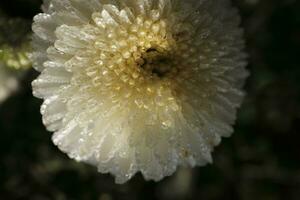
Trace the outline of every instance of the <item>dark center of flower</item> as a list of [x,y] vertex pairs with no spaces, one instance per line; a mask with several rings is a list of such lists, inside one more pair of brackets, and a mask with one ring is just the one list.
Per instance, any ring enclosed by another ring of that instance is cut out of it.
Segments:
[[169,54],[168,54],[161,52],[155,48],[150,48],[144,52],[141,57],[142,61],[142,64],[139,64],[139,66],[152,75],[162,78],[166,76],[172,69],[172,63]]

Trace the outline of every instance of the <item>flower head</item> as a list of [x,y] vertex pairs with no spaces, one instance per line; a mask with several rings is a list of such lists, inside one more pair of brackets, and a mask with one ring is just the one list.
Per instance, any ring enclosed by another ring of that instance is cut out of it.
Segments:
[[124,182],[140,171],[146,179],[159,180],[173,173],[179,165],[191,166],[202,165],[212,161],[211,154],[214,146],[219,144],[222,136],[229,136],[232,132],[232,125],[235,121],[236,109],[240,106],[243,95],[241,88],[247,73],[245,69],[245,55],[242,50],[244,45],[237,12],[227,0],[76,0],[49,0],[44,5],[44,13],[35,16],[33,27],[35,34],[33,43],[35,50],[33,54],[34,67],[42,73],[33,83],[33,94],[45,100],[41,108],[43,121],[49,131],[53,131],[53,142],[71,157],[97,166],[99,171],[104,173],[109,172],[115,175],[118,183]]

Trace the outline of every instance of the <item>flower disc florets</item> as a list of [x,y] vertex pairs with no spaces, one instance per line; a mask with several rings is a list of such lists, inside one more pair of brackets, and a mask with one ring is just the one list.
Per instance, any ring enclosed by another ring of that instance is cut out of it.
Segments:
[[236,10],[232,9],[227,0],[123,0],[50,0],[45,3],[44,14],[38,14],[34,19],[33,29],[35,33],[34,43],[35,49],[33,55],[35,68],[42,73],[33,83],[34,95],[45,100],[41,110],[44,123],[50,131],[54,132],[53,141],[63,151],[76,160],[90,163],[97,166],[100,172],[110,172],[116,176],[116,181],[120,183],[127,181],[139,170],[146,179],[159,180],[171,174],[181,165],[196,166],[211,162],[211,152],[214,146],[219,144],[221,136],[227,136],[231,134],[237,107],[239,107],[243,96],[241,89],[246,75],[243,47],[242,31],[238,28],[239,20]]

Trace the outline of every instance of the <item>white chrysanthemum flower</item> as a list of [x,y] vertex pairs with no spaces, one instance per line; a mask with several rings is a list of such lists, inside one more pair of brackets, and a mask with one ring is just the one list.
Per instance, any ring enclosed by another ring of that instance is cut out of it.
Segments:
[[1,61],[0,63],[0,103],[1,103],[9,97],[18,87],[18,82],[17,78],[16,73],[12,71],[12,69],[7,68]]
[[54,0],[44,3],[44,13],[35,16],[33,27],[35,34],[33,43],[35,50],[33,54],[34,66],[41,74],[33,83],[34,96],[45,99],[41,109],[43,120],[49,131],[54,132],[53,141],[63,151],[78,161],[83,161],[97,166],[100,172],[115,174],[117,183],[123,183],[132,177],[139,170],[146,179],[159,180],[173,173],[178,166],[186,165],[191,166],[202,165],[212,162],[211,153],[214,146],[219,144],[222,136],[229,136],[233,131],[232,126],[236,116],[236,109],[240,106],[243,95],[241,88],[246,77],[244,45],[237,12],[227,0]]

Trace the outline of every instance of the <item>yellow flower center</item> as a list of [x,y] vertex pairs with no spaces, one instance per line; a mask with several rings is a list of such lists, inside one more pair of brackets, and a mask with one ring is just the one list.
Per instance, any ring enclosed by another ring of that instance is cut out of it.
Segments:
[[[95,69],[101,72],[101,76],[106,75],[117,78],[123,82],[130,86],[137,86],[147,85],[148,88],[152,83],[163,80],[168,86],[171,80],[180,70],[184,63],[177,57],[181,58],[183,53],[185,45],[177,42],[189,36],[189,28],[187,24],[176,24],[176,19],[165,21],[164,19],[154,20],[146,16],[140,16],[136,18],[134,23],[122,23],[122,25],[113,23],[110,25],[105,24],[105,27],[101,22],[101,18],[99,13],[94,13],[93,16],[94,23],[100,28],[105,30],[106,37],[106,41],[100,40],[96,40],[94,45],[100,50],[100,56],[98,60],[99,69]],[[100,82],[99,76],[95,78],[95,83]],[[94,75],[95,73],[89,73]]]

